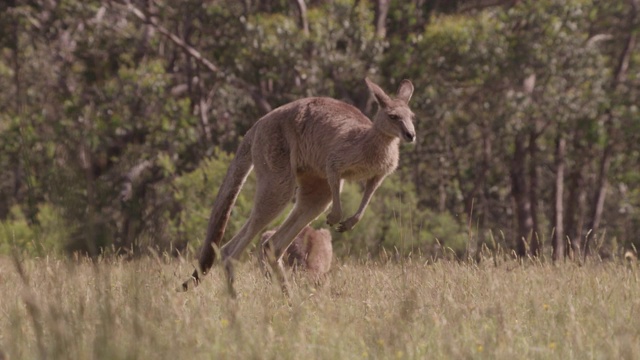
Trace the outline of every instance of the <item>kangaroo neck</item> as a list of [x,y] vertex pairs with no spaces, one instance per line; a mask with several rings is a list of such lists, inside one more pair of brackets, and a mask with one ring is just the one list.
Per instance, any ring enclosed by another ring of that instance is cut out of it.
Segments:
[[370,146],[381,147],[399,146],[399,139],[397,136],[389,134],[388,132],[384,130],[376,116],[371,127],[368,131],[365,137],[365,143]]

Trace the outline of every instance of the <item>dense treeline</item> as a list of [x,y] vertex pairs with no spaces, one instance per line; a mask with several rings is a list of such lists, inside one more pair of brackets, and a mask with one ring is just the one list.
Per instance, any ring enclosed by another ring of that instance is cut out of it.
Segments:
[[[452,251],[460,256],[500,245],[522,256],[552,253],[554,260],[597,252],[606,257],[640,244],[640,65],[638,0],[443,1],[433,0],[184,0],[180,2],[111,0],[8,0],[0,6],[0,253],[15,245],[31,253],[84,251],[95,254],[105,248],[137,252],[151,248],[183,252],[201,241],[212,200],[240,137],[259,117],[275,107],[304,96],[330,96],[352,103],[368,115],[376,111],[362,79],[369,76],[391,91],[403,77],[411,79],[417,87],[411,104],[417,115],[418,144],[402,148],[401,167],[379,190],[365,218],[352,232],[336,237],[336,246],[342,253],[419,252],[437,256]],[[251,206],[251,180],[238,201],[227,237],[239,227]],[[358,184],[346,187],[343,197],[348,209],[356,206],[360,196]]]

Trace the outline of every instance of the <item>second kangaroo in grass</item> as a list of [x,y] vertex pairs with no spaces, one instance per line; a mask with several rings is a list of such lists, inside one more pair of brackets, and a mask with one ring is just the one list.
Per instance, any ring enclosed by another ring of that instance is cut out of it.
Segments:
[[[326,229],[315,229],[310,226],[306,226],[302,230],[295,238],[283,254],[282,263],[293,270],[305,270],[314,282],[319,283],[325,278],[330,269],[333,255],[332,240],[331,233]],[[260,238],[260,244],[266,243],[276,231],[275,229],[264,232]],[[262,249],[258,254],[261,264],[265,254],[262,252],[267,249]],[[263,270],[269,271],[263,267]]]
[[[394,98],[390,97],[375,83],[365,78],[366,84],[380,107],[372,121],[351,105],[334,99],[317,97],[300,99],[275,109],[257,121],[242,140],[215,199],[205,240],[200,251],[198,266],[190,279],[183,283],[182,290],[187,290],[191,281],[197,286],[202,274],[206,274],[213,264],[235,201],[251,169],[255,168],[257,182],[253,208],[248,219],[237,234],[220,249],[230,292],[234,297],[233,282],[234,278],[233,263],[260,232],[282,212],[295,194],[296,202],[287,218],[266,244],[270,262],[286,293],[287,287],[282,269],[277,261],[300,231],[334,203],[327,217],[327,225],[337,225],[337,231],[349,231],[361,218],[373,194],[385,177],[394,171],[398,165],[400,140],[413,142],[416,136],[413,123],[414,115],[408,105],[415,86],[408,80],[402,80]],[[354,215],[344,220],[339,196],[344,179],[352,181],[365,181],[365,187],[361,204]]]

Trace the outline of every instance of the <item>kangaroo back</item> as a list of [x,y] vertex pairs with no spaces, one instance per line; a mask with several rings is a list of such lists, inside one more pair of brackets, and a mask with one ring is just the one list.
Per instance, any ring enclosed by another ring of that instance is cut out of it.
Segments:
[[182,285],[182,289],[186,291],[189,287],[189,282],[192,281],[197,285],[200,281],[200,274],[205,275],[215,262],[217,248],[219,250],[232,209],[239,194],[253,166],[251,154],[251,149],[253,140],[254,132],[250,129],[246,134],[239,146],[235,157],[231,163],[216,197],[211,212],[205,240],[200,250],[198,264],[198,268],[192,273],[192,278],[186,281]]

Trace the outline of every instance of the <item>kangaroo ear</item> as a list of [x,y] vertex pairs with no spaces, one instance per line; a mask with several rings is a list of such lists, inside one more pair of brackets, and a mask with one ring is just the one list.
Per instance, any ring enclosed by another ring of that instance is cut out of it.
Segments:
[[397,98],[403,101],[408,104],[409,101],[413,93],[414,89],[414,87],[410,80],[405,79],[401,81],[401,82],[397,92]]
[[374,97],[376,101],[381,107],[385,108],[390,106],[391,102],[391,100],[389,96],[376,84],[371,81],[367,78],[365,78],[365,81],[369,89],[374,96]]

